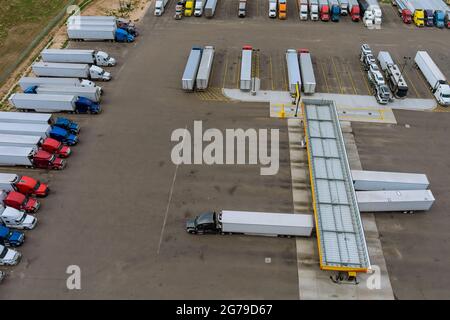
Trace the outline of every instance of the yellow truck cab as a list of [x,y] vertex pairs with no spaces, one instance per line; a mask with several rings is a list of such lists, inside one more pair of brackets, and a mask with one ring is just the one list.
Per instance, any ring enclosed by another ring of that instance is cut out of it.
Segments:
[[184,15],[187,16],[192,16],[194,8],[194,0],[187,0],[185,6]]
[[416,9],[414,13],[413,20],[416,26],[421,27],[425,26],[424,25],[424,10],[420,9]]

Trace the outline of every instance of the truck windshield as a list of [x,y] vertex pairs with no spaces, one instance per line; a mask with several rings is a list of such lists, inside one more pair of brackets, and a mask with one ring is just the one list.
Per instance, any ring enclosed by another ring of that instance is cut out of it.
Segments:
[[20,218],[21,219],[16,219],[16,222],[21,223],[23,223],[27,215],[26,214],[22,212],[22,214]]
[[36,191],[38,190],[41,184],[39,183],[41,182],[37,182],[34,187],[33,189]]
[[5,247],[3,247],[3,249],[0,254],[0,259],[4,258],[6,255],[8,251],[9,250]]

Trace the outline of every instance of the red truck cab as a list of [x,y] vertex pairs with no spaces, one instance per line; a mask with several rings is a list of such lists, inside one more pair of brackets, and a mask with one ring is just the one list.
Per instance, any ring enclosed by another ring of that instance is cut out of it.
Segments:
[[360,9],[359,5],[353,5],[350,10],[350,14],[352,21],[356,22],[360,21]]
[[28,176],[21,176],[19,181],[15,184],[15,189],[16,187],[17,191],[26,195],[34,195],[40,197],[45,197],[49,194],[49,189],[47,185],[39,181]]
[[55,169],[59,170],[64,169],[64,168],[66,164],[64,160],[59,157],[55,156],[55,155],[43,150],[39,150],[34,154],[33,159],[33,163],[34,167],[38,168],[47,169]]
[[20,210],[24,211],[28,213],[36,213],[40,206],[40,204],[36,199],[28,197],[19,192],[14,191],[10,191],[6,197],[3,201],[6,206],[9,206],[18,210]]
[[328,21],[330,20],[329,7],[328,5],[323,5],[320,9],[320,17],[321,21]]
[[55,139],[51,138],[47,138],[42,142],[41,147],[43,150],[53,154],[55,154],[62,158],[67,158],[71,153],[71,148],[62,144],[61,142]]
[[408,9],[403,9],[401,15],[402,19],[405,24],[411,24],[412,22],[412,15],[410,10]]

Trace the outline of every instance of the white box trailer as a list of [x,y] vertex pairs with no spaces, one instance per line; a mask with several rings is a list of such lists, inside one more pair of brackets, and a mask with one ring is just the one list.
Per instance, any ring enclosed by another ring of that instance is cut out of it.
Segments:
[[45,86],[39,86],[34,90],[38,94],[63,95],[67,95],[87,98],[95,102],[101,102],[101,90],[97,87],[87,87],[65,86],[49,86],[43,85]]
[[252,86],[251,81],[252,83],[252,58],[253,52],[252,47],[248,46],[245,46],[242,51],[241,65],[240,76],[240,89],[246,91],[250,91]]
[[25,166],[33,166],[32,157],[36,151],[38,147],[18,147],[0,146],[0,166],[14,166],[18,165]]
[[289,91],[293,96],[296,92],[296,85],[298,84],[300,90],[302,84],[300,74],[300,70],[297,51],[294,49],[287,49],[286,54],[286,60],[288,77],[289,85]]
[[103,69],[95,65],[91,66],[87,64],[65,63],[36,62],[32,64],[32,69],[34,74],[39,77],[43,76],[46,77],[71,77],[78,78],[99,79],[105,81],[109,81],[111,78],[111,74]]
[[200,63],[196,79],[196,89],[199,90],[203,90],[207,89],[212,68],[214,56],[215,51],[213,46],[205,46],[203,50],[203,52]]
[[388,67],[388,65],[393,65],[394,63],[393,59],[392,58],[389,53],[390,52],[384,51],[380,51],[377,58],[380,64],[381,69],[384,71],[386,71]]
[[43,138],[47,137],[52,128],[47,124],[35,124],[13,123],[2,123],[0,126],[0,134],[9,134],[24,135],[39,136]]
[[429,186],[429,180],[425,174],[410,173],[392,172],[373,171],[363,170],[352,170],[351,172],[355,190],[362,191],[400,190],[426,190]]
[[0,112],[0,123],[7,122],[12,123],[35,124],[40,124],[47,125],[52,123],[52,115],[43,113],[35,113],[13,112]]
[[101,87],[97,86],[94,82],[86,79],[72,78],[64,78],[42,77],[22,77],[19,81],[19,85],[23,91],[31,87],[36,86],[44,85],[59,86],[71,86],[92,87],[98,87],[101,91]]
[[11,191],[16,191],[16,189],[15,185],[20,181],[21,177],[16,174],[4,173],[0,173],[0,190],[4,190],[8,192]]
[[202,55],[202,48],[198,47],[193,47],[190,52],[184,72],[182,78],[182,89],[186,91],[193,91],[195,87],[195,83]]
[[302,86],[304,94],[315,94],[316,83],[313,66],[312,62],[311,55],[307,49],[301,49],[299,54],[300,64],[300,68],[302,80]]
[[356,194],[360,212],[387,212],[400,211],[404,212],[409,211],[424,211],[429,210],[434,203],[435,199],[430,190],[398,190],[396,191],[357,191]]
[[7,134],[1,134],[0,132],[0,146],[26,147],[36,147],[42,142],[43,138],[40,136],[23,135]]
[[60,112],[64,111],[71,112],[75,111],[76,104],[78,97],[71,95],[62,95],[40,94],[32,94],[16,93],[10,96],[9,101],[14,107],[18,109],[29,110],[33,110],[37,112]]
[[107,15],[100,16],[96,16],[78,15],[73,15],[69,17],[68,16],[67,22],[69,23],[73,23],[77,21],[83,21],[81,22],[90,21],[101,21],[105,22],[111,21],[116,22],[117,18],[114,16],[105,16]]
[[434,95],[438,102],[444,106],[450,106],[450,86],[445,76],[434,62],[426,51],[418,51],[415,57],[415,61],[416,65],[420,70],[424,76],[430,87]]
[[116,39],[115,38],[117,27],[114,25],[109,26],[101,25],[96,26],[83,24],[83,25],[75,27],[68,26],[67,30],[68,38],[74,40],[82,40],[99,41],[108,40],[112,41]]
[[116,60],[103,51],[90,50],[72,49],[44,49],[41,53],[42,61],[47,62],[70,63],[77,63],[94,64],[100,66],[113,66],[116,64]]
[[204,11],[205,13],[205,17],[207,18],[211,18],[214,16],[218,0],[207,0]]

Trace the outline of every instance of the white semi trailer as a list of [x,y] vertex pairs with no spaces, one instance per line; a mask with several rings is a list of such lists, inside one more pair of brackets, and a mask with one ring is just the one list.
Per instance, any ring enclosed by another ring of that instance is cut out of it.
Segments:
[[253,235],[276,236],[300,236],[309,237],[314,227],[313,215],[309,214],[279,213],[256,212],[240,211],[232,211],[224,210],[219,212],[210,212],[202,214],[193,219],[186,220],[186,231],[193,234],[204,234],[209,233],[218,234],[230,234],[235,233]]
[[196,79],[196,89],[200,91],[205,90],[207,89],[212,68],[214,56],[215,51],[213,46],[205,46],[203,50],[203,52],[200,63]]
[[429,186],[429,180],[425,174],[395,172],[370,171],[365,170],[352,170],[351,172],[355,190],[360,191],[370,191],[393,190],[426,190]]
[[36,62],[32,64],[32,69],[34,74],[39,77],[61,77],[80,78],[84,78],[96,80],[109,81],[111,78],[111,74],[103,69],[97,66],[90,66],[87,64],[63,63]]
[[103,51],[92,50],[70,49],[44,49],[41,53],[42,61],[47,62],[72,63],[78,63],[93,64],[99,66],[112,66],[116,65],[116,60],[107,53]]
[[300,91],[302,82],[301,80],[299,62],[298,57],[297,50],[293,49],[287,49],[286,54],[286,60],[288,77],[289,85],[289,91],[291,95],[295,95],[296,93],[296,88],[298,84],[298,86]]
[[87,87],[65,86],[49,86],[43,85],[45,86],[39,86],[35,88],[35,92],[38,94],[62,95],[67,95],[72,96],[83,97],[95,102],[101,102],[101,90],[97,87]]
[[316,83],[313,66],[312,62],[311,55],[307,49],[300,49],[299,52],[300,66],[302,81],[302,89],[305,94],[315,94]]
[[404,212],[425,211],[429,210],[434,203],[435,199],[430,190],[405,190],[389,191],[383,190],[385,191],[357,191],[356,194],[358,205],[360,212],[390,212],[399,211]]
[[13,112],[0,112],[0,123],[12,123],[33,124],[37,124],[46,125],[51,124],[52,120],[52,114],[36,113]]
[[252,87],[252,60],[253,52],[252,47],[248,46],[244,46],[242,52],[241,66],[240,75],[240,89],[244,91],[250,91]]
[[44,85],[57,86],[71,86],[92,87],[97,87],[101,90],[103,89],[98,86],[93,82],[89,80],[85,79],[73,78],[64,78],[42,77],[22,77],[19,81],[19,85],[22,90],[25,90],[31,87],[36,86]]

